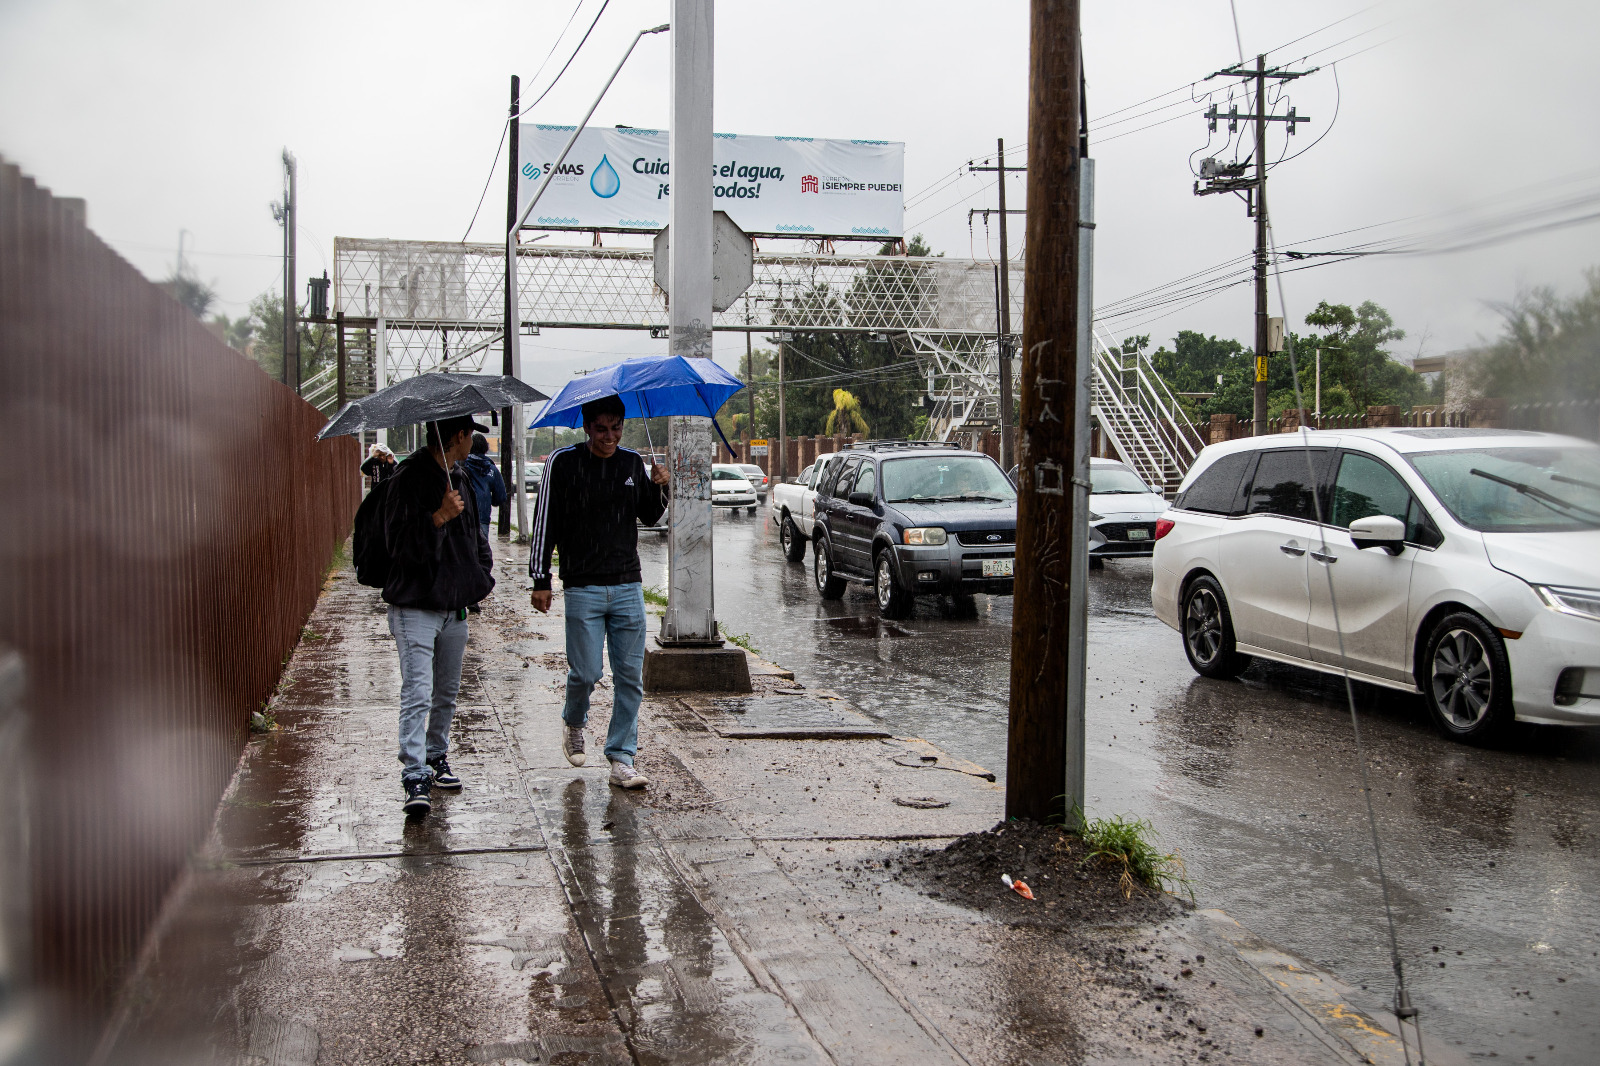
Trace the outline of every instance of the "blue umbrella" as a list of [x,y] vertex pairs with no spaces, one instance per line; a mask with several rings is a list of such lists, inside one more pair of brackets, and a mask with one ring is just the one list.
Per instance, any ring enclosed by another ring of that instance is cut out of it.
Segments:
[[605,396],[620,396],[628,418],[645,418],[675,415],[713,417],[727,400],[745,385],[710,358],[662,357],[633,358],[598,370],[569,382],[548,402],[529,428],[556,426],[578,429],[582,424],[582,405]]

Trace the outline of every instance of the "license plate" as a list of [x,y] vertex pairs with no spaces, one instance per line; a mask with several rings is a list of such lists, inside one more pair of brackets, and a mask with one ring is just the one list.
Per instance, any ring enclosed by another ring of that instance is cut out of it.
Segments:
[[1149,539],[1150,535],[1149,530],[1139,529],[1131,529],[1127,531],[1127,539],[1132,540],[1140,540]]
[[1014,560],[1009,557],[1004,559],[992,559],[982,560],[982,577],[1012,577]]

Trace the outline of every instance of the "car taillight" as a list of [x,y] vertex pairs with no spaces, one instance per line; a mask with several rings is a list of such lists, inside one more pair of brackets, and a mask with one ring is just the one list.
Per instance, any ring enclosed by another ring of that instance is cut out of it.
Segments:
[[1163,517],[1157,519],[1154,536],[1157,541],[1166,535],[1174,528],[1175,524],[1173,520]]

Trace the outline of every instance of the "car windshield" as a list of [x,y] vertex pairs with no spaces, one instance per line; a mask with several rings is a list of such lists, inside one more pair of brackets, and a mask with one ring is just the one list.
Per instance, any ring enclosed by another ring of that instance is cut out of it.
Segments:
[[887,502],[928,502],[950,500],[988,500],[1007,503],[1016,499],[1016,493],[1008,478],[990,458],[973,455],[948,455],[911,457],[884,461],[882,465],[883,494]]
[[745,473],[760,477],[765,475],[759,466],[753,465],[742,465],[738,468]]
[[1509,447],[1415,454],[1409,460],[1446,508],[1464,525],[1481,532],[1537,532],[1600,528],[1600,447]]
[[1124,466],[1103,466],[1091,465],[1091,494],[1147,494],[1152,491],[1132,470]]
[[720,467],[713,467],[713,480],[740,481],[745,480],[742,472],[736,469]]

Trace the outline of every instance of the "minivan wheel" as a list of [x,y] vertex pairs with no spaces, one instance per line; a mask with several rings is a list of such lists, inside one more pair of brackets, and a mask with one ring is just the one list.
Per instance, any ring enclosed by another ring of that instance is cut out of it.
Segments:
[[1201,576],[1191,583],[1184,596],[1181,612],[1182,635],[1186,654],[1194,670],[1203,676],[1216,679],[1231,679],[1249,666],[1250,657],[1236,652],[1235,635],[1225,597],[1218,583],[1211,576]]
[[878,554],[875,567],[875,593],[880,613],[883,617],[895,619],[907,617],[913,611],[914,597],[901,588],[897,578],[891,552],[883,549]]
[[1441,619],[1428,638],[1422,665],[1421,687],[1436,725],[1447,737],[1469,743],[1486,743],[1504,731],[1513,719],[1510,667],[1502,637],[1482,619],[1473,613],[1458,612]]
[[780,545],[787,561],[794,562],[799,562],[803,560],[805,549],[805,542],[789,516],[785,515],[780,526]]
[[813,559],[813,573],[815,586],[821,598],[827,600],[836,600],[842,598],[848,582],[834,574],[831,564],[831,546],[826,537],[822,536],[815,539]]

